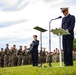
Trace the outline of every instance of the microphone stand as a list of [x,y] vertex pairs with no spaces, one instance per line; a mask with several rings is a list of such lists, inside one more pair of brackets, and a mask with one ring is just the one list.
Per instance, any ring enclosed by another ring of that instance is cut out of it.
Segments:
[[51,63],[52,59],[51,58],[52,58],[51,51],[51,31],[50,33],[51,27],[51,21],[61,18],[62,18],[61,15],[60,17],[53,19],[50,20],[49,25],[49,49],[50,57],[49,65],[51,68]]
[[[51,21],[54,19],[50,20],[49,25],[49,51],[50,55],[48,56],[52,57],[51,54],[51,31],[50,33],[51,25]],[[51,62],[50,61],[51,57],[49,60],[49,67],[51,67]]]
[[56,19],[51,19],[49,23],[49,52],[51,52],[51,31],[50,33],[51,27],[51,21]]

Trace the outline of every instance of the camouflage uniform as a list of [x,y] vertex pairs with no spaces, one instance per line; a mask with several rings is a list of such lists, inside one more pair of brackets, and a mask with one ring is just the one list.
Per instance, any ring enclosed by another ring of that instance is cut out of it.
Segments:
[[59,60],[59,50],[56,48],[55,60],[55,62],[58,62]]
[[[59,55],[57,55],[58,61],[59,63],[60,59],[60,52],[59,49],[57,54]],[[62,55],[62,52],[61,53]]]
[[75,61],[75,52],[73,51],[72,53],[73,57],[73,61]]
[[17,55],[18,55],[18,61],[17,65],[19,66],[22,65],[22,46],[20,46],[20,50],[19,48]]
[[3,48],[1,48],[0,55],[0,61],[1,67],[4,67],[4,53]]
[[10,56],[10,51],[8,47],[6,47],[5,50],[4,55],[5,53],[4,58],[4,66],[7,67],[9,66],[9,62]]
[[40,51],[40,65],[42,68],[43,64],[43,53],[41,49]]
[[48,63],[48,52],[46,55],[46,63]]
[[26,65],[27,63],[27,52],[25,48],[23,51],[23,59],[22,57],[23,61],[23,65]]
[[1,66],[1,51],[0,53],[0,68]]
[[52,61],[52,56],[50,52],[48,55],[48,59],[49,67],[53,66],[51,65]]
[[32,62],[31,58],[31,54],[28,50],[27,55],[27,64],[31,64],[31,60]]
[[[61,51],[62,57],[62,61],[64,61],[64,51],[63,50]],[[60,53],[59,56],[60,57]],[[59,59],[60,59],[61,58],[59,58]]]
[[[13,66],[17,66],[17,60],[18,62],[17,55],[17,49],[14,47],[13,46],[12,53],[12,64]],[[14,46],[15,46],[15,45],[14,44]]]
[[0,68],[1,66],[1,50],[0,52]]
[[47,62],[46,61],[46,53],[44,49],[43,54],[43,63]]
[[54,63],[55,61],[56,63],[56,52],[55,49],[52,56],[54,56],[52,58]]
[[40,56],[40,52],[38,55],[38,63],[42,62],[41,61]]
[[12,46],[10,50],[9,61],[9,66],[13,66],[12,63]]
[[74,55],[75,61],[76,59],[76,53],[75,51]]

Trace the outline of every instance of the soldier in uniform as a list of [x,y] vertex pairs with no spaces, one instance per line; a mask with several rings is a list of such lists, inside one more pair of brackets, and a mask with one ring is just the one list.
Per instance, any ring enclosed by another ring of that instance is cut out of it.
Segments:
[[27,63],[27,53],[26,49],[27,51],[27,46],[24,46],[23,55],[22,53],[23,57],[22,60],[23,58],[23,65],[26,65]]
[[49,67],[52,67],[51,62],[52,64],[52,53],[49,53],[48,55],[48,59]]
[[53,58],[52,56],[53,62],[56,62],[56,51],[54,49],[53,54]]
[[9,67],[9,62],[10,56],[9,58],[10,55],[9,44],[6,44],[6,47],[4,53],[5,54],[4,57],[4,65],[5,67]]
[[69,15],[69,11],[68,8],[59,8],[61,9],[64,16],[62,20],[62,28],[70,33],[69,35],[63,35],[62,40],[63,44],[64,56],[64,65],[67,66],[73,66],[73,62],[72,55],[73,46],[74,32],[75,20],[75,16],[70,14]]
[[44,48],[43,55],[43,63],[47,62],[46,61],[46,54],[45,49],[47,48]]
[[57,63],[59,60],[59,51],[57,47],[55,51],[56,51],[55,59]]
[[61,51],[62,57],[62,61],[64,61],[64,51],[63,50]]
[[[57,56],[57,60],[59,63],[60,59],[60,51],[58,49]],[[62,50],[61,53],[62,55]]]
[[38,63],[42,62],[41,61],[40,57],[40,53],[38,53]]
[[19,48],[17,55],[18,55],[18,64],[16,65],[21,66],[22,64],[22,46],[20,46],[20,50]]
[[46,55],[46,63],[48,63],[48,52]]
[[27,64],[31,64],[31,54],[29,50],[27,53]]
[[17,52],[16,45],[13,45],[12,52],[12,64],[13,66],[17,66],[17,60],[18,62],[17,56]]
[[4,53],[3,48],[1,48],[0,57],[1,57],[0,60],[1,67],[4,67]]
[[9,65],[10,67],[13,66],[12,63],[12,51],[13,47],[12,46],[10,50],[9,61]]

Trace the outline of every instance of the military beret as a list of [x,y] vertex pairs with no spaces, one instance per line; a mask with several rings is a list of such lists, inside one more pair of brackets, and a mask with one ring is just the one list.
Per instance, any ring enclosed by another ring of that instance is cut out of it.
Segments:
[[3,50],[3,48],[0,49]]
[[17,46],[15,44],[12,46]]
[[9,44],[6,44],[6,46],[9,46]]
[[20,47],[22,47],[21,45]]

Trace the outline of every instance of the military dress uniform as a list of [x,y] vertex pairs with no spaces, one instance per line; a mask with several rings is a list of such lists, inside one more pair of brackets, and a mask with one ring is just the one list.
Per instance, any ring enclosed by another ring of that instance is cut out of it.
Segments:
[[[68,35],[64,35],[62,38],[63,45],[64,55],[64,62],[65,66],[72,66],[73,65],[72,54],[73,46],[74,32],[75,21],[75,17],[72,15],[68,14],[67,16],[63,17],[62,22],[62,27],[64,30],[68,30],[70,34]],[[61,8],[61,10],[62,10],[62,9]]]

